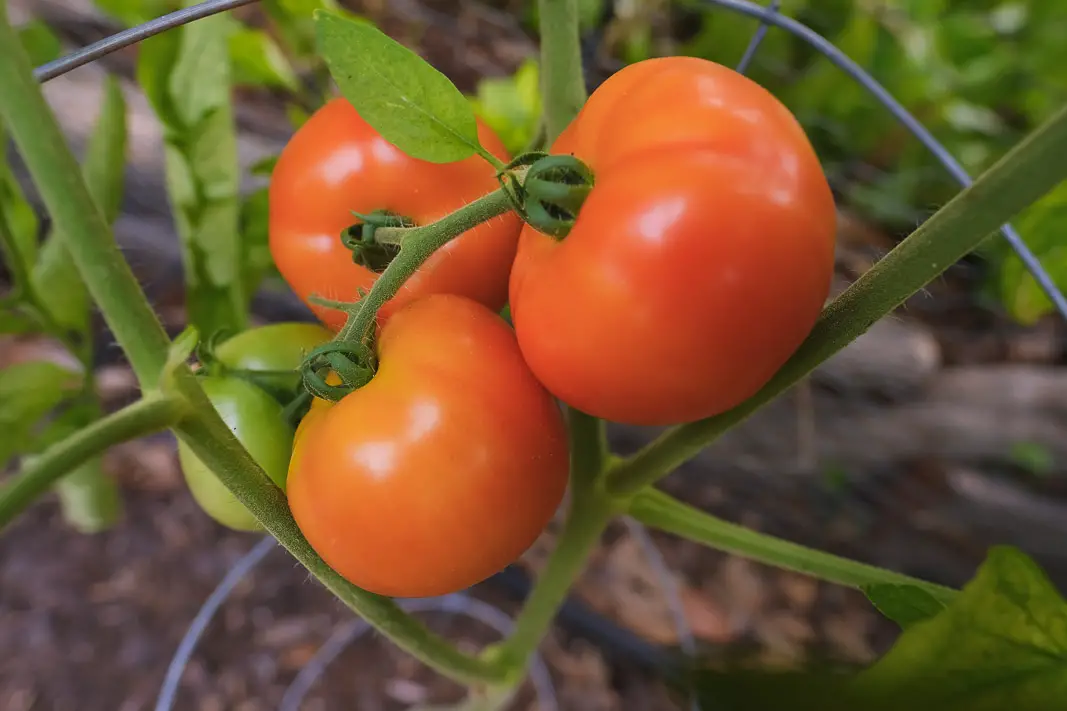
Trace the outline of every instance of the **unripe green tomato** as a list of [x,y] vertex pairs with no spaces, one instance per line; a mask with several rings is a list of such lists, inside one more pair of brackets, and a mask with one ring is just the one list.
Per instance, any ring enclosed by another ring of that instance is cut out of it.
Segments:
[[[284,491],[294,432],[283,418],[281,405],[267,393],[248,382],[235,377],[207,376],[200,380],[205,393],[222,419],[272,480]],[[179,441],[178,448],[180,464],[187,483],[194,498],[204,511],[219,523],[232,529],[249,531],[258,530],[260,526],[248,509],[236,499],[216,475],[192,451],[184,442]]]
[[215,357],[226,367],[251,371],[293,371],[292,374],[266,374],[257,379],[257,384],[279,397],[291,395],[298,385],[300,377],[297,371],[309,351],[332,339],[333,333],[322,326],[314,323],[284,322],[249,329],[230,338],[215,348]]

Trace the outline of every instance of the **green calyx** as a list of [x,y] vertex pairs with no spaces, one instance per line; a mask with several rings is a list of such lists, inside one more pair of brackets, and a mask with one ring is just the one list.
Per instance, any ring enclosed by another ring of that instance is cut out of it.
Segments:
[[381,273],[395,257],[399,251],[400,245],[386,239],[382,239],[383,233],[378,233],[381,228],[408,228],[416,226],[409,218],[382,210],[367,214],[352,212],[361,221],[344,230],[341,235],[342,244],[351,251],[354,262],[376,273]]
[[521,215],[526,222],[543,233],[558,239],[564,238],[573,227],[582,206],[595,184],[593,173],[582,161],[571,155],[543,155],[533,158],[537,154],[527,154],[518,158],[532,161],[526,171],[520,192],[522,200]]
[[[371,348],[361,343],[337,340],[322,345],[310,351],[300,369],[305,389],[313,396],[335,402],[369,382],[374,375],[376,360]],[[332,372],[340,378],[341,384],[327,383],[327,376]]]

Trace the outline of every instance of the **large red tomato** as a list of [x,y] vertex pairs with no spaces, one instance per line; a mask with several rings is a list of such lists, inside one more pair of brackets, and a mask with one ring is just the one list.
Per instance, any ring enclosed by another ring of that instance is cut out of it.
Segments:
[[[269,192],[269,237],[272,256],[283,277],[324,323],[337,331],[346,319],[342,312],[310,304],[309,295],[340,301],[357,301],[359,289],[369,290],[379,272],[355,262],[340,238],[341,232],[358,221],[353,212],[367,214],[381,209],[412,219],[416,225],[430,223],[499,187],[494,169],[479,156],[447,164],[435,164],[412,158],[393,146],[364,121],[346,99],[336,97],[317,111],[294,135],[283,150],[272,174]],[[433,292],[462,294],[498,311],[506,301],[508,278],[521,222],[512,212],[470,230],[434,254],[404,285],[380,313],[380,323],[405,302]],[[478,123],[480,142],[490,152],[506,161],[504,146],[486,125]]]
[[594,416],[637,425],[663,425],[690,421],[723,412],[751,396],[776,372],[809,333],[828,295],[832,275],[836,216],[833,197],[814,150],[793,115],[765,89],[729,68],[699,58],[675,57],[644,61],[624,68],[600,86],[551,151],[578,156],[595,172],[595,183],[570,233],[559,242],[527,226],[522,233],[510,284],[510,308],[521,349],[534,374],[560,399]]
[[566,433],[559,406],[527,369],[510,327],[496,314],[468,299],[452,295],[432,295],[399,309],[380,330],[378,371],[370,383],[331,405],[317,403],[300,426],[286,488],[293,517],[309,542],[324,560],[350,582],[379,594],[403,597],[435,596],[466,588],[502,569],[533,543],[560,503],[566,486],[568,465]]

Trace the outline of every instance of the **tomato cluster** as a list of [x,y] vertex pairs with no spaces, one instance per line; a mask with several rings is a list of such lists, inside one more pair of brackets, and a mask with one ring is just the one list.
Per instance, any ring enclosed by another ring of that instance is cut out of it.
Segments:
[[[372,379],[334,402],[316,399],[294,435],[249,384],[230,379],[204,383],[217,408],[244,441],[238,422],[248,412],[276,423],[268,444],[247,441],[253,455],[286,491],[292,515],[313,548],[346,579],[375,593],[404,597],[443,594],[475,584],[512,561],[534,541],[563,499],[568,473],[568,450],[560,402],[606,420],[639,425],[679,424],[718,414],[743,402],[767,382],[809,333],[829,292],[833,261],[836,206],[817,157],[794,116],[767,91],[742,75],[707,60],[677,57],[639,62],[618,72],[598,89],[548,152],[578,159],[594,176],[566,231],[546,233],[523,207],[463,233],[430,257],[378,313]],[[354,253],[341,237],[363,214],[384,213],[409,225],[426,225],[498,188],[501,177],[480,157],[438,165],[407,156],[381,137],[345,99],[335,99],[318,111],[293,136],[274,169],[270,189],[270,249],[281,274],[331,331],[339,331],[347,314],[317,304],[312,296],[354,303],[371,288],[393,254],[388,245],[363,245]],[[271,335],[240,335],[218,349],[243,369],[292,371],[306,351],[329,336],[321,329],[271,345]],[[504,162],[506,153],[489,128],[479,123],[481,144]],[[221,495],[198,472],[189,481],[199,500]],[[298,380],[293,372],[273,374],[270,386],[290,393]],[[247,349],[274,352],[261,360],[235,353]],[[495,313],[508,304],[514,329]],[[231,521],[252,525],[237,509]]]

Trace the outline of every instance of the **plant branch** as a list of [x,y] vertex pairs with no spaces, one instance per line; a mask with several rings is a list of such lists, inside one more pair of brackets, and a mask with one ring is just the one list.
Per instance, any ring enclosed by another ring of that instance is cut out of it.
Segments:
[[620,496],[631,495],[682,465],[729,429],[789,388],[866,331],[871,326],[977,246],[1007,221],[1067,177],[1067,106],[1013,148],[973,184],[950,201],[832,302],[825,310],[806,341],[772,379],[748,401],[720,415],[672,428],[610,474],[608,488]]
[[[503,642],[492,650],[489,658],[503,666],[517,683],[519,671],[524,670],[530,656],[537,648],[575,581],[582,572],[591,550],[599,541],[608,523],[616,511],[608,500],[582,486],[572,486],[570,509],[554,549],[515,622],[513,633]],[[572,473],[572,484],[580,477]]]
[[570,454],[570,466],[572,474],[582,477],[583,481],[594,479],[604,471],[609,455],[604,421],[568,406],[567,413],[569,430]]
[[392,600],[363,590],[351,584],[327,565],[308,543],[291,515],[285,495],[264,473],[213,409],[188,369],[182,368],[175,375],[175,386],[193,402],[193,412],[176,427],[177,434],[255,517],[260,524],[328,589],[346,605],[394,643],[415,657],[448,677],[465,684],[483,684],[502,680],[504,673],[490,662],[464,654],[445,639],[433,633],[420,622],[400,609]]
[[0,115],[17,145],[42,198],[89,291],[134,369],[144,390],[154,388],[166,356],[167,336],[115,242],[111,231],[90,195],[78,165],[55,118],[32,75],[32,67],[19,39],[7,20],[5,5],[0,3],[0,101]]
[[542,92],[544,96],[546,145],[550,145],[575,117],[587,98],[581,57],[578,0],[539,0]]
[[629,514],[644,524],[723,551],[762,563],[797,572],[840,585],[855,588],[877,583],[909,585],[921,588],[940,601],[947,603],[957,593],[953,589],[874,566],[840,557],[761,533],[720,519],[681,502],[656,489],[648,488],[638,493],[631,503]]
[[96,421],[35,457],[0,490],[0,528],[4,527],[39,496],[49,489],[56,481],[92,457],[102,453],[112,445],[159,431],[175,424],[185,414],[187,405],[183,399],[171,396],[151,395],[123,409]]
[[361,342],[370,332],[380,308],[397,294],[403,284],[435,251],[462,234],[484,222],[504,214],[513,208],[511,199],[505,189],[499,189],[430,224],[411,228],[382,227],[377,230],[376,239],[388,244],[400,244],[400,251],[374,283],[371,289],[359,302],[359,308],[355,315],[349,318],[335,340]]

